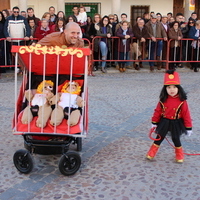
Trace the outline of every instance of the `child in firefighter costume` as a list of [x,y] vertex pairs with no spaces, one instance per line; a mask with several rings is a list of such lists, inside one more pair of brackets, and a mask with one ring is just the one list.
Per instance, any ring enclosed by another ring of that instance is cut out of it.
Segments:
[[169,131],[171,132],[171,136],[175,147],[175,156],[176,162],[181,163],[184,161],[184,155],[183,150],[180,139],[181,134],[184,133],[190,136],[192,133],[192,125],[189,108],[186,100],[187,98],[186,94],[180,84],[179,74],[174,71],[166,71],[164,78],[164,85],[161,91],[160,95],[160,99],[154,112],[152,119],[152,126],[156,131],[157,135],[156,139],[161,139],[159,140],[155,140],[150,149],[146,155],[147,159],[152,160],[155,156],[162,142]]

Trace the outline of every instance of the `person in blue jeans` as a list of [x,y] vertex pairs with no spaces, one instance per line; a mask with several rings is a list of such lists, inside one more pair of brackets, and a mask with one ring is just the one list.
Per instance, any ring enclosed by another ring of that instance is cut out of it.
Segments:
[[[156,60],[159,60],[160,58],[163,47],[163,41],[161,40],[152,40],[150,44],[150,60],[155,60],[155,52],[156,54]],[[153,68],[155,64],[153,63],[155,62],[149,62],[150,67]],[[158,65],[158,69],[160,69],[160,67],[159,67],[161,63],[156,64]]]
[[97,29],[97,36],[101,36],[102,37],[99,42],[99,45],[101,53],[101,58],[102,60],[101,65],[101,69],[103,73],[106,73],[106,63],[108,51],[109,53],[111,49],[111,42],[109,38],[113,37],[112,36],[112,28],[110,24],[109,18],[108,16],[104,16],[101,20],[98,28]]
[[[193,61],[198,61],[200,56],[199,49],[200,32],[200,20],[197,20],[195,24],[195,26],[192,26],[189,31],[189,38],[194,39],[194,40],[191,45],[193,49],[192,50],[192,55],[193,53],[192,60]],[[199,63],[197,62],[191,62],[191,66],[194,71],[194,72],[198,72]]]
[[[159,61],[161,58],[161,54],[163,47],[163,40],[166,41],[167,41],[167,34],[163,26],[160,21],[157,20],[157,16],[154,14],[152,14],[150,19],[149,22],[146,23],[146,28],[147,26],[149,37],[150,35],[151,40],[149,44],[149,59],[152,60],[157,60]],[[154,69],[154,62],[149,62],[150,67],[150,71],[153,71]],[[158,70],[162,69],[161,68],[161,62],[158,62],[157,66]]]
[[116,37],[117,35],[120,39],[120,42],[118,46],[119,56],[119,60],[121,60],[122,61],[118,62],[119,66],[119,70],[120,72],[124,72],[126,71],[125,64],[126,64],[128,59],[128,55],[130,51],[130,46],[133,35],[132,29],[129,27],[129,23],[127,21],[123,21],[120,28],[118,28],[116,32]]

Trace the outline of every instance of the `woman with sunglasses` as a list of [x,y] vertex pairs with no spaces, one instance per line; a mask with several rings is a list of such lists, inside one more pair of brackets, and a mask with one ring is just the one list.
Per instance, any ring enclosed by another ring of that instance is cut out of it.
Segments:
[[110,21],[108,16],[104,16],[101,20],[98,28],[97,29],[97,36],[101,36],[102,37],[99,42],[99,46],[101,53],[101,61],[102,59],[101,65],[101,69],[103,73],[106,73],[106,62],[108,54],[108,52],[111,52],[111,42],[110,38],[112,37],[112,27],[110,25]]
[[[4,41],[2,40],[0,40],[0,66],[3,65],[5,65],[4,59],[5,57],[4,49],[5,51],[4,45]],[[5,18],[2,12],[0,10],[0,39],[5,38],[3,30],[5,21]],[[0,75],[1,73],[5,73],[6,71],[6,69],[2,67],[0,67]]]
[[[192,44],[191,46],[192,42],[193,41],[189,40],[187,42],[188,44],[187,45],[188,49],[187,47],[187,52],[188,60],[192,60]],[[193,28],[195,26],[195,22],[196,22],[194,19],[190,18],[189,19],[187,25],[188,29],[187,36],[188,39],[189,37],[189,32],[192,26]],[[187,66],[192,70],[193,69],[190,63],[187,63]]]
[[[189,31],[192,26],[193,27],[194,25],[195,27],[195,20],[193,19],[189,19],[187,26],[188,26],[188,29]],[[188,35],[189,33],[189,32],[188,30]]]
[[[200,20],[197,20],[195,24],[195,26],[191,27],[189,33],[189,38],[193,39],[191,46],[192,44],[192,55],[194,55],[190,57],[192,57],[191,60],[196,61],[198,61],[200,57],[199,51],[199,47],[200,33]],[[198,62],[192,62],[191,65],[191,69],[195,71],[193,72],[198,72],[199,64]]]

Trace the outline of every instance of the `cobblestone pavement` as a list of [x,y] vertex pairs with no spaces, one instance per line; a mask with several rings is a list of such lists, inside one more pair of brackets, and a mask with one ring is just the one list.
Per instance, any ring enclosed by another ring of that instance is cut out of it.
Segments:
[[[89,135],[83,141],[83,151],[80,153],[82,161],[80,169],[75,175],[68,177],[61,175],[58,169],[58,162],[61,155],[39,155],[34,154],[34,169],[30,174],[26,175],[19,173],[13,165],[12,157],[16,150],[23,149],[23,137],[12,135],[11,124],[14,108],[14,82],[12,74],[2,74],[0,81],[0,89],[1,93],[0,104],[0,123],[1,129],[0,136],[0,200],[28,200],[49,199],[92,200],[200,200],[200,161],[199,156],[185,156],[185,162],[181,164],[174,163],[174,149],[165,141],[164,141],[157,156],[154,161],[150,162],[145,159],[145,155],[149,148],[152,142],[148,137],[148,131],[151,126],[150,119],[158,100],[159,95],[163,82],[163,73],[159,72],[149,73],[149,70],[143,70],[142,73],[131,70],[125,73],[120,73],[115,70],[110,70],[106,75],[96,71],[96,77],[88,77],[89,97]],[[188,94],[188,102],[190,107],[193,120],[193,133],[192,137],[182,136],[182,143],[186,153],[200,153],[200,125],[199,121],[200,111],[199,107],[200,93],[200,73],[195,73],[187,69],[179,69],[182,85]],[[20,85],[20,79],[17,84]]]

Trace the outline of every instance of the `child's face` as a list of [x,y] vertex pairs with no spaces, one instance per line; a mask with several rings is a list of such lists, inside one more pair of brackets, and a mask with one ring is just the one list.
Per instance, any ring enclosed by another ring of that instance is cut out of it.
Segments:
[[58,26],[61,27],[63,26],[63,21],[58,21]]
[[178,93],[178,88],[174,85],[170,85],[166,87],[166,88],[168,95],[172,96],[173,97],[177,95]]
[[85,12],[84,8],[80,8],[80,12],[82,13]]
[[29,25],[30,27],[34,27],[35,25],[35,24],[34,20],[29,20]]

